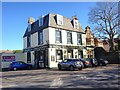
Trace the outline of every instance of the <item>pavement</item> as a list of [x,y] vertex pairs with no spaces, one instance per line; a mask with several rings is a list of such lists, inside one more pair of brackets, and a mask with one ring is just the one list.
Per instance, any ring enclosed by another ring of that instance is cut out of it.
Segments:
[[120,75],[119,77],[120,71],[120,65],[118,64],[109,64],[106,66],[101,66],[90,68],[86,68],[80,71],[77,70],[73,71],[68,71],[64,70],[60,71],[56,69],[46,69],[28,70],[24,70],[12,71],[0,72],[1,74],[0,79],[2,82],[0,87],[5,89],[9,88],[13,88],[11,90],[14,88],[26,88],[24,89],[33,88],[67,88],[71,89],[70,88],[92,89],[105,88],[109,88],[116,89],[116,90],[120,88]]

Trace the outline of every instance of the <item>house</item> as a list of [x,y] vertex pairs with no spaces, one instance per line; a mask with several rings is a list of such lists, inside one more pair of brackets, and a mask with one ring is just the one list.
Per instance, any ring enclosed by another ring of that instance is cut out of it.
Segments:
[[95,56],[95,54],[94,49],[98,47],[102,47],[103,49],[103,41],[97,38],[93,35],[89,26],[87,26],[85,30],[86,36],[86,44],[87,54],[87,58],[94,58]]
[[72,19],[70,19],[61,15],[49,13],[50,14],[44,15],[46,16],[41,16],[35,21],[36,20],[32,17],[31,16],[28,20],[28,24],[27,28],[23,37],[24,44],[24,48],[23,50],[26,56],[27,63],[30,63],[34,65],[38,68],[53,68],[57,67],[58,62],[66,58],[75,58],[86,57],[86,35],[79,22],[77,18],[78,17],[73,16]]
[[94,40],[94,35],[92,34],[89,26],[87,26],[85,31],[86,35],[86,44],[87,54],[87,58],[94,58],[94,49],[95,45]]
[[94,38],[94,41],[95,47],[102,47],[103,49],[103,41],[97,38]]
[[[119,36],[113,39],[115,41],[113,42],[114,44],[115,51],[120,51],[120,35],[117,35]],[[105,50],[108,52],[110,51],[110,47],[109,42],[108,40],[103,40],[103,45]]]

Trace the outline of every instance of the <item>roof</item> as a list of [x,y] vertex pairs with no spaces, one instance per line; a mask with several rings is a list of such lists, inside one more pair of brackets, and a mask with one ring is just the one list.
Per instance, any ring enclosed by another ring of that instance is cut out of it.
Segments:
[[28,32],[28,28],[27,28],[23,37],[27,36],[28,34],[32,34],[33,33],[41,30],[48,27],[49,23],[48,20],[49,22],[49,14],[45,16],[43,20],[44,21],[43,26],[40,26],[39,28],[39,20],[38,20],[31,24],[31,32]]
[[39,21],[38,20],[31,24],[31,32],[28,32],[28,28],[27,28],[23,37],[28,36],[26,35],[31,34],[41,30],[48,27],[60,28],[64,30],[77,31],[78,32],[85,33],[80,24],[79,22],[79,29],[75,29],[73,25],[72,19],[67,18],[63,16],[63,25],[61,26],[57,25],[57,20],[56,15],[58,14],[50,14],[52,13],[48,14],[45,16],[43,22],[44,20],[44,22],[43,26],[40,26],[39,28]]
[[56,21],[57,17],[56,19],[56,14],[50,14],[50,25],[49,26],[53,27],[60,28],[60,27],[65,30],[76,31],[83,33],[85,33],[80,24],[79,22],[79,29],[75,29],[73,25],[72,19],[66,18],[67,17],[63,16],[63,25],[61,26],[57,25],[57,19]]
[[97,38],[94,38],[94,41],[97,42],[101,42],[102,44],[103,41]]

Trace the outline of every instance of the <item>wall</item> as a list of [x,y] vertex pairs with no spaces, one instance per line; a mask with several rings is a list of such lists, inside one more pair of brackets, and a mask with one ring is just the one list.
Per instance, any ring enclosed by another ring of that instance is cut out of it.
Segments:
[[31,47],[39,46],[38,45],[38,32],[37,32],[31,35]]
[[24,37],[23,40],[23,48],[27,48],[27,37]]
[[[62,43],[58,44],[59,45],[70,45],[77,46],[77,32],[72,32],[72,36],[73,44],[67,44],[67,34],[66,30],[61,30],[62,39]],[[55,28],[48,27],[50,28],[48,28],[49,30],[49,43],[52,44],[56,44],[55,41]],[[82,39],[83,37],[82,41],[83,45],[86,45],[86,34],[82,34]],[[47,34],[47,36],[48,36],[48,35]]]
[[[31,51],[31,64],[34,65],[35,55],[34,56],[34,51]],[[27,55],[26,56],[27,58]]]
[[2,56],[15,56],[15,60],[18,61],[22,61],[26,62],[25,54],[23,53],[18,53],[14,54],[10,53],[5,53],[1,54],[1,61],[0,59],[1,63],[1,68],[8,68],[10,64],[11,62],[12,64],[12,61],[8,61],[8,62],[2,61],[2,58]]
[[[73,45],[75,45],[76,47],[77,43],[77,32],[72,32],[72,35]],[[66,37],[66,39],[67,39],[67,38]]]
[[106,57],[106,61],[107,59],[109,63],[112,64],[120,64],[120,51],[118,52],[107,52]]
[[47,43],[49,39],[49,32],[52,32],[48,30],[50,29],[48,28],[47,28],[43,30],[43,44],[47,44]]
[[86,34],[82,34],[82,45],[85,46],[86,46]]
[[[49,67],[52,68],[56,68],[58,64],[58,62],[56,62],[56,49],[54,48],[50,48],[48,49],[49,57],[48,55],[49,62],[48,60],[49,64]],[[55,58],[52,58],[53,57]]]
[[55,44],[55,28],[53,28],[49,27],[49,44]]

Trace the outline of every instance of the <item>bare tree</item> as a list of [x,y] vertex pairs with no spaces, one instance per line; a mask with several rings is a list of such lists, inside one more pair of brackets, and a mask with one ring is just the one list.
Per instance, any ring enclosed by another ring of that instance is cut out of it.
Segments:
[[93,34],[94,32],[94,36],[95,35],[99,38],[103,39],[107,39],[109,40],[110,50],[113,51],[114,51],[114,41],[113,41],[115,36],[120,33],[120,27],[119,29],[120,23],[120,21],[117,20],[120,20],[119,14],[120,12],[120,6],[118,9],[118,2],[100,2],[96,3],[96,6],[92,8],[90,8],[90,11],[88,15],[89,15],[89,21],[92,25],[94,27],[93,31],[94,30]]

